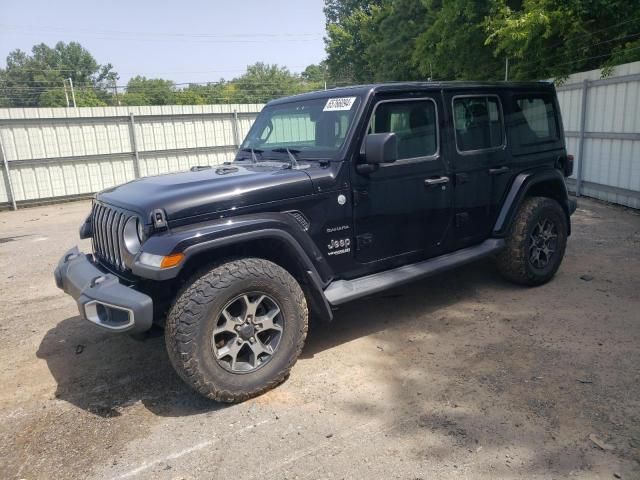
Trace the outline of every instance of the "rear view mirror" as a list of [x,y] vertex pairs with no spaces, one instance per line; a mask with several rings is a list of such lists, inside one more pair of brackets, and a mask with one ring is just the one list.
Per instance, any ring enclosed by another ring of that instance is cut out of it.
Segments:
[[395,133],[376,133],[372,134],[367,134],[365,141],[365,150],[364,154],[366,164],[377,165],[387,163],[392,163],[396,161],[398,156],[397,147],[397,138]]

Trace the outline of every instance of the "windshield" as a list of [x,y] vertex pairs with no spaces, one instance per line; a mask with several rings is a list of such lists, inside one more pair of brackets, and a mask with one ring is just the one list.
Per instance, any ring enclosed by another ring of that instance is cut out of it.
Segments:
[[261,152],[261,159],[287,155],[287,149],[302,159],[332,159],[342,146],[353,121],[360,98],[355,97],[339,97],[297,101],[266,107],[259,115],[242,145],[239,157],[245,159],[247,152]]

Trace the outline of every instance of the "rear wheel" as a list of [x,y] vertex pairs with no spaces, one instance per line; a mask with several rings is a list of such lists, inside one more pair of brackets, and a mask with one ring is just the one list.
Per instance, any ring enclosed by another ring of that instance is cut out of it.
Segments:
[[550,198],[542,197],[532,197],[524,200],[513,223],[506,241],[506,247],[498,256],[498,267],[504,277],[518,284],[535,286],[548,282],[556,273],[562,261],[567,241],[567,222],[565,214],[558,202]]
[[298,283],[286,270],[271,262],[261,259],[243,259],[226,263],[197,278],[179,297],[168,316],[165,334],[168,353],[174,367],[183,380],[200,393],[212,399],[228,402],[237,402],[260,394],[282,382],[297,359],[303,346],[308,326],[308,313],[304,295]]

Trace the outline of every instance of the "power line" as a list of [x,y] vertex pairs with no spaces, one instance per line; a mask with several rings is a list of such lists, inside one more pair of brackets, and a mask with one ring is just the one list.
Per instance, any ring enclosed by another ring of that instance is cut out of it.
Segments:
[[[636,32],[631,34],[625,35],[583,46],[578,48],[585,48],[590,49],[593,47],[604,44],[636,37],[640,37],[640,32]],[[518,62],[517,57],[515,60],[518,66],[525,66],[535,64],[540,62],[544,62],[567,55],[566,51],[549,56],[541,57],[536,60],[528,62]],[[601,55],[603,56],[609,56],[613,54],[611,51],[610,53]],[[579,59],[568,63],[573,63],[579,61]],[[628,51],[634,49],[626,49],[622,51]],[[583,59],[586,60],[594,57],[590,57]],[[555,64],[551,67],[560,66]]]
[[[567,62],[552,64],[549,68],[554,68],[569,65],[586,61],[599,58],[610,57],[614,54],[614,52],[611,52],[603,54],[597,55],[584,57],[575,59]],[[566,54],[559,54],[549,57],[543,57],[531,62],[516,62],[516,66],[526,66],[531,65],[542,62],[546,62],[550,59],[552,59]],[[616,53],[624,53],[640,49],[640,45],[639,47],[626,48]]]
[[100,30],[84,28],[52,26],[20,25],[0,24],[0,27],[15,29],[23,28],[29,30],[34,30],[40,33],[44,29],[66,32],[82,32],[94,34],[119,35],[146,36],[144,35],[165,37],[169,36],[176,37],[217,38],[265,37],[322,37],[326,34],[323,32],[259,32],[235,33],[201,33],[193,32],[189,33],[179,32],[168,32],[164,31],[160,32],[128,31]]
[[[211,102],[222,103],[235,103],[248,101],[258,103],[263,103],[272,99],[281,98],[301,93],[309,93],[310,91],[304,92],[291,92],[274,94],[250,95],[244,95],[240,97],[224,97],[220,96],[214,97],[207,97],[203,99],[207,104]],[[0,99],[9,100],[22,101],[27,100],[26,96],[4,96],[0,95]],[[33,95],[27,99],[36,100],[39,97]],[[142,106],[153,106],[148,104],[139,104]],[[106,105],[109,106],[116,106],[114,105]],[[135,106],[134,104],[129,106]]]
[[245,44],[250,45],[268,42],[272,43],[285,42],[316,42],[323,37],[324,33],[289,33],[285,32],[273,33],[212,34],[206,33],[135,32],[105,31],[81,29],[65,29],[53,27],[28,27],[24,30],[14,27],[0,24],[0,28],[4,27],[4,31],[11,31],[15,34],[22,35],[31,35],[35,32],[39,34],[46,33],[54,33],[93,38],[100,40],[136,42],[182,42],[202,44]]
[[[142,76],[147,75],[172,74],[196,74],[219,73],[247,73],[247,66],[243,69],[210,70],[192,71],[175,70],[173,71],[139,71],[135,72],[131,71],[117,72],[111,72],[117,74]],[[78,69],[20,69],[20,71],[44,73],[55,73],[76,72]],[[55,83],[60,81],[58,80],[44,80],[40,81],[36,80],[22,81],[21,83]],[[282,67],[288,69],[299,69],[308,67],[310,65],[290,65]],[[199,82],[203,84],[207,82]]]
[[[319,89],[320,85],[301,84],[297,84],[287,87],[278,86],[277,88],[263,89],[258,87],[246,88],[241,88],[232,92],[227,96],[220,95],[220,92],[209,92],[218,94],[214,96],[208,95],[204,92],[203,99],[209,102],[230,102],[239,97],[243,100],[266,101],[264,100],[314,91]],[[3,94],[3,89],[0,89],[0,98],[7,100],[22,101],[31,100],[35,100],[44,94],[51,92],[61,93],[62,87],[55,89],[30,89],[23,91],[7,91]],[[129,93],[151,94],[168,92],[165,90],[159,90],[157,86],[146,89],[142,89],[138,92],[134,91]],[[353,84],[349,81],[342,81],[329,84],[329,88],[334,88]],[[97,88],[87,87],[82,88],[75,88],[78,92],[99,90]],[[101,93],[111,96],[111,92],[107,90],[101,90]],[[173,90],[167,93],[175,94],[179,94],[182,90]]]
[[[99,40],[133,42],[162,42],[181,43],[204,44],[226,44],[251,45],[269,43],[278,43],[303,42],[307,43],[318,42],[321,38],[291,38],[287,37],[271,38],[267,37],[263,38],[229,39],[205,39],[175,38],[154,38],[132,37],[118,36],[94,35],[88,34],[74,34],[73,37],[86,37]],[[33,35],[33,32],[14,32],[19,35]],[[42,34],[42,32],[37,33]]]
[[[606,53],[608,54],[597,55],[589,57],[587,57],[563,63],[554,65],[554,67],[562,66],[572,64],[578,62],[599,58],[608,57],[612,55],[612,53]],[[624,53],[637,50],[640,50],[640,46],[632,48],[626,49],[620,52],[620,53]]]
[[563,39],[556,43],[548,47],[549,49],[553,49],[567,42],[568,41],[572,41],[577,39],[589,37],[594,35],[598,33],[601,33],[626,24],[637,21],[640,21],[640,16],[634,18],[620,22],[616,24],[591,32],[587,32],[578,36],[574,38],[567,38]]
[[[227,85],[242,89],[262,91],[262,87],[269,86],[273,86],[279,88],[288,87],[281,82],[262,82],[258,85],[241,86],[236,82],[184,82],[166,86],[156,85],[127,87],[127,85],[108,85],[102,86],[90,84],[76,84],[76,87],[81,88],[97,90],[107,90],[115,88],[127,90],[131,92],[143,91],[165,91],[167,88],[196,86],[205,88],[209,87],[214,88],[227,86]],[[62,87],[62,81],[59,81],[57,86],[24,86],[20,85],[10,86],[0,86],[0,89],[27,91],[54,91]],[[292,86],[302,86],[321,82],[300,81],[292,82]],[[348,84],[352,82],[345,80],[332,82],[332,84]],[[180,91],[184,89],[178,89],[175,91]]]

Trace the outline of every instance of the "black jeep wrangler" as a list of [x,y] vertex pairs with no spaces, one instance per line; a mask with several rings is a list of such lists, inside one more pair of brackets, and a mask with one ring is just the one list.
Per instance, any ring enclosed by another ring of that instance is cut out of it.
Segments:
[[80,230],[80,238],[92,238],[93,254],[83,254],[76,247],[65,253],[55,271],[56,284],[77,301],[81,317],[111,332],[144,332],[155,322],[164,326],[168,354],[177,372],[190,386],[209,398],[233,403],[259,394],[283,382],[304,346],[309,314],[328,322],[341,304],[493,254],[507,279],[523,285],[540,285],[552,279],[563,258],[575,203],[568,196],[564,178],[572,173],[573,157],[566,153],[563,130],[554,87],[549,83],[429,83],[369,85],[317,92],[271,101],[260,113],[233,161],[217,167],[195,167],[186,172],[145,178],[97,193],[90,213]]

